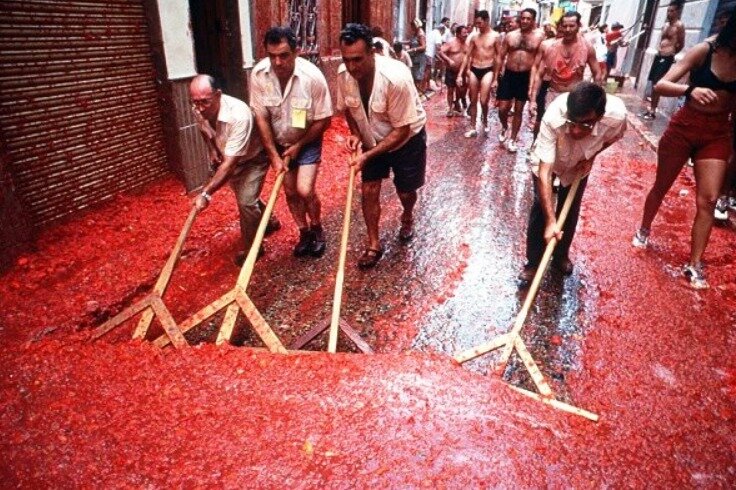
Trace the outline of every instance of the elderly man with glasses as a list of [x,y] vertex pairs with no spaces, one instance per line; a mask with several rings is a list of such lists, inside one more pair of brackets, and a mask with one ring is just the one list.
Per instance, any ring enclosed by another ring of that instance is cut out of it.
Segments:
[[[567,276],[573,272],[573,265],[568,256],[578,219],[582,199],[590,171],[597,155],[623,136],[626,128],[626,107],[618,97],[606,94],[600,86],[582,81],[570,93],[564,93],[553,100],[546,110],[532,156],[534,181],[534,199],[528,220],[526,251],[527,262],[518,279],[525,284],[532,280],[543,255],[546,243],[554,237],[560,240],[553,256],[552,266]],[[557,229],[556,217],[563,205],[572,184],[580,176],[581,181],[566,220],[561,230]],[[554,175],[558,176],[561,182],[556,210],[553,201],[552,180]]]
[[255,126],[253,114],[246,103],[236,98],[223,94],[215,79],[208,75],[196,75],[191,82],[189,89],[192,109],[203,137],[210,151],[210,162],[214,172],[193,204],[200,210],[204,210],[209,204],[215,192],[228,182],[235,194],[239,212],[243,249],[235,258],[235,263],[241,266],[253,242],[262,213],[258,204],[258,200],[269,165],[268,159]]

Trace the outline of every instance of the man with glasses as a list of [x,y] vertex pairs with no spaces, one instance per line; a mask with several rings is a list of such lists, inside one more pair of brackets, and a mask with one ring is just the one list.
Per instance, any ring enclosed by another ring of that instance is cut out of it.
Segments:
[[[597,155],[623,136],[626,128],[626,107],[618,97],[607,95],[599,85],[582,81],[571,92],[562,94],[550,103],[543,118],[532,157],[533,164],[534,198],[528,222],[526,245],[526,264],[518,279],[524,284],[532,280],[543,255],[547,242],[554,237],[560,240],[553,255],[552,266],[567,276],[573,272],[573,265],[568,256],[578,219],[582,199],[590,171]],[[563,205],[572,184],[578,177],[582,178],[568,215],[561,230],[557,230],[556,218]],[[556,209],[553,203],[552,180],[553,175],[558,176],[561,182]]]
[[262,214],[258,204],[258,199],[268,167],[268,160],[254,125],[253,115],[249,107],[242,100],[223,94],[214,78],[208,75],[196,75],[191,82],[189,89],[192,109],[202,134],[208,146],[214,173],[195,200],[194,205],[201,211],[207,208],[214,195],[225,183],[229,183],[235,194],[239,212],[243,250],[235,257],[236,264],[241,265],[251,246]]
[[[326,80],[323,74],[314,64],[298,56],[296,36],[290,27],[272,27],[266,32],[264,40],[267,56],[253,67],[251,79],[251,102],[259,132],[273,168],[276,172],[285,171],[284,186],[288,207],[301,235],[292,253],[298,257],[309,256],[320,257],[325,253],[325,238],[321,223],[321,205],[315,187],[321,157],[323,134],[330,124],[332,113],[332,104]],[[285,161],[288,157],[288,169]]]

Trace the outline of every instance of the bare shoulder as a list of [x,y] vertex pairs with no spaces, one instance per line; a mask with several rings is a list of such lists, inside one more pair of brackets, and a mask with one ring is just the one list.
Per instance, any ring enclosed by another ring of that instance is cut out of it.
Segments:
[[550,48],[557,40],[554,38],[550,38],[552,39],[547,39],[543,41],[542,42],[540,48],[544,51]]
[[690,58],[697,59],[704,58],[708,53],[710,49],[710,45],[707,40],[697,44],[688,50],[685,55],[686,58]]

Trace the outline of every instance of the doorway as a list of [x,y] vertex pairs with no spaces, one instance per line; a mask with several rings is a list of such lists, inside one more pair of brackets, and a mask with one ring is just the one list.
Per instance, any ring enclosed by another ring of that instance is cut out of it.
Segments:
[[222,92],[246,101],[246,94],[243,70],[243,58],[240,40],[241,35],[238,21],[239,17],[237,0],[189,0],[196,65],[197,72],[209,74],[217,79],[222,85]]
[[370,0],[344,0],[343,5],[343,24],[352,23],[360,23],[368,25],[370,17],[369,12],[369,6]]

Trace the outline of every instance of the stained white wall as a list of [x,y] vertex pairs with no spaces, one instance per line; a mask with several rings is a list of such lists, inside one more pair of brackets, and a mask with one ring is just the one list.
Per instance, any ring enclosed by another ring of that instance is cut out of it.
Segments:
[[251,68],[254,64],[254,56],[255,58],[252,34],[252,25],[250,7],[250,0],[239,0],[238,4],[240,29],[241,35],[241,46],[243,58],[244,68]]
[[196,74],[193,38],[190,26],[190,14],[188,0],[157,0],[159,12],[167,70],[167,76],[171,80],[190,77]]

